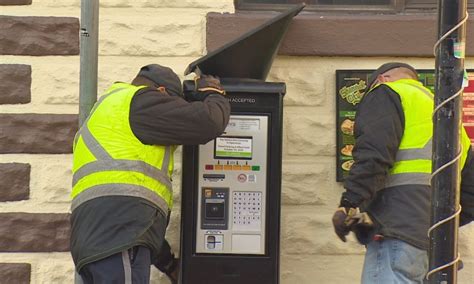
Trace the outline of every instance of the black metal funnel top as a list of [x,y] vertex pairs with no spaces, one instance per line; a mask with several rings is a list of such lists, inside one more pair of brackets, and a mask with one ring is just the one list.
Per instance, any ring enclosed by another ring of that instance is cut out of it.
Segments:
[[277,53],[280,44],[293,17],[297,15],[306,5],[300,4],[291,9],[286,12],[282,13],[236,39],[232,41],[189,64],[185,72],[185,76],[192,72],[217,76],[223,78],[244,78],[261,80],[265,80],[271,67],[274,58]]

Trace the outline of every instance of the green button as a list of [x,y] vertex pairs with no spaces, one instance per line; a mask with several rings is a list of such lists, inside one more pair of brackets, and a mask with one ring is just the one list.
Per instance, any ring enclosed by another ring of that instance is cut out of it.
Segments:
[[260,171],[260,166],[254,166],[256,165],[252,166],[252,171]]

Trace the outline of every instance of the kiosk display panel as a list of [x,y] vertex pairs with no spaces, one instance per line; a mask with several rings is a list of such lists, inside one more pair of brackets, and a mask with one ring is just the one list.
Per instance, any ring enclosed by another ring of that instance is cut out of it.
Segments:
[[199,192],[198,225],[196,229],[196,253],[249,254],[265,254],[265,202],[267,194],[267,181],[268,115],[232,115],[225,134],[206,144],[199,146],[199,166],[198,182]]
[[225,136],[219,136],[214,141],[214,159],[252,159],[252,137]]

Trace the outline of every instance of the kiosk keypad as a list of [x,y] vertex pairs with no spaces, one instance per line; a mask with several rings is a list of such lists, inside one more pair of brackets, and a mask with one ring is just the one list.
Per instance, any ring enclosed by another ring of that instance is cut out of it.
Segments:
[[267,191],[268,131],[269,119],[268,115],[231,115],[229,123],[222,135],[207,143],[199,146],[198,184],[200,188],[198,196],[198,211],[196,247],[196,253],[241,254],[250,254],[261,255],[265,254],[266,205]]
[[261,225],[262,199],[261,201],[262,193],[260,192],[233,192],[233,226],[234,230],[260,230]]

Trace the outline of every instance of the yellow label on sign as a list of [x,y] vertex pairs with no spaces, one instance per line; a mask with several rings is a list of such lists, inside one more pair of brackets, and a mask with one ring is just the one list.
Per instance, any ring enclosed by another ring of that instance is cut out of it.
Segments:
[[365,90],[366,86],[366,85],[365,81],[361,80],[360,79],[359,83],[344,87],[339,90],[339,95],[349,103],[353,105],[354,105],[358,104],[361,100],[363,96],[363,90]]

